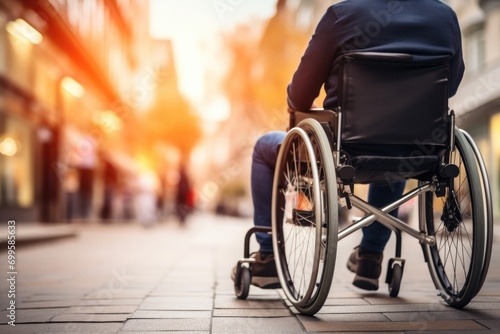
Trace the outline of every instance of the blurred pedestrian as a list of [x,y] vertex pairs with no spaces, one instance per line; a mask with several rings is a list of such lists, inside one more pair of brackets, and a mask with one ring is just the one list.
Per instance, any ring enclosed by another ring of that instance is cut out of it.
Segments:
[[154,225],[157,219],[156,212],[156,206],[157,182],[156,174],[152,172],[147,171],[142,173],[138,176],[136,189],[135,200],[135,208],[136,216],[137,220],[141,223],[146,227],[150,227]]
[[165,179],[164,174],[159,173],[158,176],[158,182],[159,180],[157,193],[156,204],[157,216],[160,221],[164,218],[165,204],[166,188],[165,183]]
[[113,201],[118,179],[117,171],[113,164],[107,160],[105,160],[103,174],[104,186],[103,203],[100,212],[100,218],[105,221],[113,218]]
[[64,175],[64,179],[63,184],[65,193],[66,205],[66,212],[65,217],[68,222],[70,222],[75,218],[77,210],[78,199],[79,179],[78,173],[75,168],[69,167]]
[[186,169],[182,162],[179,169],[179,180],[177,185],[176,202],[176,213],[180,223],[184,224],[188,215],[190,214],[193,209],[194,201],[191,185]]
[[90,218],[91,213],[92,209],[93,187],[94,177],[94,171],[92,168],[82,167],[78,167],[79,182],[79,214],[82,219],[86,219]]

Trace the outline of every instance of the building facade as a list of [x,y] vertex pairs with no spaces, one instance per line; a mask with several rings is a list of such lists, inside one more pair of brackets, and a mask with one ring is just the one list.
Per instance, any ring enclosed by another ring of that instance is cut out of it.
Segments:
[[119,0],[93,0],[81,1],[59,0],[2,0],[0,4],[0,219],[53,222],[63,220],[76,213],[81,218],[92,216],[100,181],[99,173],[103,154],[113,148],[108,142],[117,141],[123,124],[130,112],[139,107],[141,102],[136,93],[137,71],[146,57],[147,48],[146,44],[148,12],[147,1]]
[[326,9],[333,1],[311,0],[280,0],[276,2],[276,12],[267,22],[254,22],[250,25],[235,29],[234,36],[226,46],[231,60],[223,87],[230,113],[228,117],[209,132],[210,137],[195,158],[201,161],[210,157],[206,173],[200,177],[199,200],[209,208],[215,207],[218,212],[234,215],[253,215],[250,194],[250,170],[253,148],[259,137],[267,131],[285,130],[288,124],[288,114],[286,110],[286,88],[306,47],[312,32]]
[[456,113],[458,126],[470,133],[483,155],[489,175],[491,185],[495,218],[499,218],[500,203],[498,199],[500,195],[500,0],[450,0],[446,2],[456,11],[462,31],[463,50],[466,67],[465,75],[457,93],[450,101],[450,106]]

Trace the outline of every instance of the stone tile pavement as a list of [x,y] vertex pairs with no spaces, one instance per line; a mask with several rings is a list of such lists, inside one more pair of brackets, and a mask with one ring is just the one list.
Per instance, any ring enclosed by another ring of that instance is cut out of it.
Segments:
[[[20,244],[16,250],[15,327],[8,325],[9,286],[6,279],[0,280],[0,333],[206,333],[337,333],[341,332],[448,333],[460,331],[468,333],[500,332],[500,258],[496,251],[500,239],[496,238],[490,273],[480,294],[463,310],[455,310],[442,303],[435,292],[417,241],[406,236],[403,241],[403,256],[407,259],[399,298],[389,298],[386,286],[374,293],[362,292],[351,285],[352,275],[344,266],[352,248],[357,244],[359,235],[349,236],[340,242],[334,281],[330,295],[324,307],[313,317],[299,315],[283,297],[281,290],[262,290],[252,286],[248,300],[236,300],[230,275],[231,270],[243,253],[243,236],[251,225],[251,220],[201,214],[193,217],[186,228],[182,228],[174,222],[163,223],[148,229],[133,223],[126,223],[75,225],[76,237],[28,245]],[[0,268],[7,277],[7,252],[0,250]],[[393,248],[388,248],[386,253],[389,258]],[[24,227],[18,223],[18,231]]]

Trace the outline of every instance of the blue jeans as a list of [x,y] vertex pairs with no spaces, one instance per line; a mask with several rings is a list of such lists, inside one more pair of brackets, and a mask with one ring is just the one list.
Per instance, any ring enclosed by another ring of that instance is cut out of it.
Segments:
[[[272,192],[274,173],[279,148],[287,133],[280,131],[274,131],[266,134],[260,137],[255,146],[252,158],[251,175],[251,180],[252,196],[254,207],[254,226],[271,226],[272,214]],[[404,189],[405,181],[389,184],[371,184],[369,188],[368,202],[377,207],[381,207],[400,198]],[[363,237],[360,246],[370,252],[382,252],[391,235],[391,230],[378,222],[375,222],[370,225],[362,229],[363,233]],[[262,253],[273,253],[272,240],[271,235],[263,233],[256,233],[256,237]],[[396,217],[397,209],[389,213]]]

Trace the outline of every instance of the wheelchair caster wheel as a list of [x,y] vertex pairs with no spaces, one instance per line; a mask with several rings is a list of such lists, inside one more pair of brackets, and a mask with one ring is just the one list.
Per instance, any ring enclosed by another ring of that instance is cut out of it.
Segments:
[[397,297],[399,292],[402,279],[403,269],[403,267],[399,264],[397,263],[393,265],[392,269],[390,269],[391,272],[391,276],[388,288],[389,288],[389,293],[391,297]]
[[250,286],[251,282],[251,274],[249,268],[242,266],[240,269],[240,277],[239,284],[235,284],[235,293],[238,299],[246,299],[249,293]]

